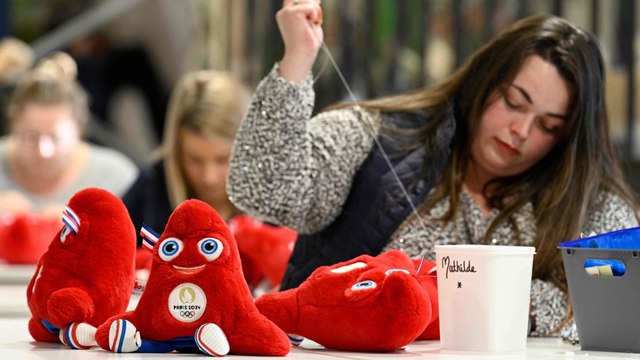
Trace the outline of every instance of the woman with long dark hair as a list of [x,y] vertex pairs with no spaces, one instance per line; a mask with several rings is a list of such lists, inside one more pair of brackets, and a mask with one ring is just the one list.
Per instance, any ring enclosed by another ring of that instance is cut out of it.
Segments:
[[611,145],[604,89],[605,74],[601,50],[595,37],[563,19],[546,15],[533,16],[517,22],[471,56],[462,67],[436,86],[412,92],[358,103],[340,104],[311,118],[314,102],[311,69],[323,40],[318,1],[302,1],[286,1],[276,16],[285,45],[285,55],[258,86],[250,109],[236,137],[227,186],[233,202],[242,209],[261,218],[291,227],[300,232],[282,288],[296,287],[318,266],[336,263],[365,253],[374,255],[390,249],[402,249],[410,255],[434,259],[434,244],[488,244],[536,246],[531,308],[532,335],[575,335],[561,257],[557,243],[577,238],[583,233],[600,233],[638,225],[634,201]]

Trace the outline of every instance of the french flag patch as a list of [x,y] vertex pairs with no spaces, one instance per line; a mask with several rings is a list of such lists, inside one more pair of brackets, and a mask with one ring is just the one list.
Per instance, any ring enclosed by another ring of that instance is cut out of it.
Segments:
[[140,231],[140,235],[142,236],[143,240],[143,245],[149,249],[153,249],[160,235],[153,231],[150,227],[145,224],[142,224],[142,227]]
[[62,221],[69,229],[74,235],[76,235],[79,229],[81,223],[79,218],[75,212],[68,206],[66,206],[62,216]]

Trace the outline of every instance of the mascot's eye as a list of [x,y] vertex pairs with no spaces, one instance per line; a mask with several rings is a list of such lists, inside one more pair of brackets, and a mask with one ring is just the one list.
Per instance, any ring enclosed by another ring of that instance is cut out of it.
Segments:
[[223,245],[221,241],[217,239],[213,238],[205,238],[199,241],[198,246],[201,252],[206,258],[208,261],[212,261],[218,258],[223,250]]
[[64,226],[60,234],[60,239],[61,243],[64,243],[66,241],[66,237],[69,235],[70,231],[68,227],[66,226]]
[[376,282],[375,282],[371,280],[365,280],[367,281],[362,281],[353,285],[351,289],[355,291],[358,290],[374,289],[377,285]]
[[169,261],[175,258],[181,252],[183,248],[183,244],[181,240],[171,237],[173,238],[168,238],[163,241],[160,245],[158,253],[162,260]]
[[388,275],[395,272],[401,272],[405,273],[409,275],[411,273],[408,270],[404,269],[390,269],[385,272],[385,275]]

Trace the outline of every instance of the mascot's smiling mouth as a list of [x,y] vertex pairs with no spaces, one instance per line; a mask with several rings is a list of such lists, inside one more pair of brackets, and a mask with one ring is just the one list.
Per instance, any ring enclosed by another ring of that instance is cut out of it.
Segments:
[[194,274],[199,272],[204,268],[206,264],[203,264],[198,266],[192,267],[183,267],[175,265],[172,265],[178,272],[186,274]]

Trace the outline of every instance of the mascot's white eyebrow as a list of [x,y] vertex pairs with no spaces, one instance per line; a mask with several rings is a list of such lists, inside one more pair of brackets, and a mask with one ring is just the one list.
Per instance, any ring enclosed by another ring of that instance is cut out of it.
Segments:
[[333,273],[345,273],[356,269],[363,268],[367,266],[367,264],[363,262],[358,262],[330,270]]

